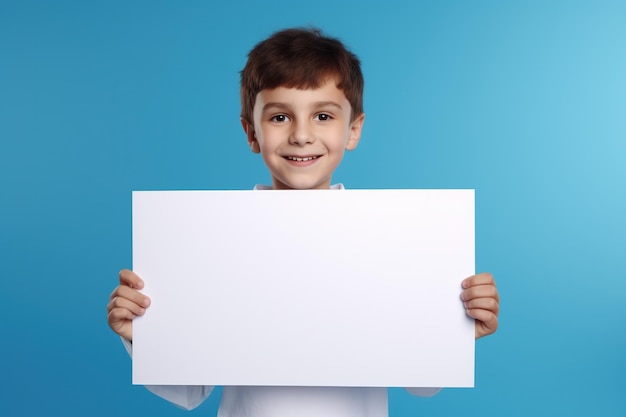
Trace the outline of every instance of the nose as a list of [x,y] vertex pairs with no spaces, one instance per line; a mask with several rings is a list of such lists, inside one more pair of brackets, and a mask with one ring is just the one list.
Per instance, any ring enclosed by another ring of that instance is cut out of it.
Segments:
[[311,127],[309,123],[300,121],[301,122],[295,122],[292,124],[293,128],[290,134],[289,140],[289,144],[301,146],[314,142],[314,138],[313,133]]

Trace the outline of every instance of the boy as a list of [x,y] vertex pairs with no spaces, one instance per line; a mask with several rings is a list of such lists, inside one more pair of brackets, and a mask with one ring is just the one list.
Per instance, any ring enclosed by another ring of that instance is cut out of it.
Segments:
[[[250,52],[247,63],[241,74],[241,122],[252,152],[260,153],[272,176],[272,186],[256,186],[255,189],[342,189],[341,184],[331,187],[331,176],[341,161],[345,150],[355,149],[359,141],[364,120],[362,101],[363,83],[359,60],[336,39],[326,37],[316,30],[289,29],[276,33],[260,43]],[[266,416],[385,417],[387,413],[387,388],[303,387],[249,387],[227,386],[223,391],[218,417]],[[122,337],[128,351],[132,354],[132,319],[145,313],[151,301],[139,292],[143,287],[143,281],[130,270],[124,270],[119,273],[120,284],[111,295],[108,307],[108,321],[111,328]],[[492,275],[484,273],[464,279],[461,297],[468,315],[476,320],[476,339],[495,332],[498,326],[499,298]],[[210,394],[212,387],[200,386],[149,386],[149,390],[178,405],[190,409],[196,407]],[[413,395],[430,396],[438,392],[438,388],[407,388]]]

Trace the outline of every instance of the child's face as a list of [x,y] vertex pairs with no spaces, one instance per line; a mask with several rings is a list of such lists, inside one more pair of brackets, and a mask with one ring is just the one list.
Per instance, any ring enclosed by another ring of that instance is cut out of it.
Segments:
[[272,176],[273,189],[330,189],[331,176],[341,161],[345,150],[351,150],[356,147],[360,138],[364,114],[357,115],[351,122],[351,107],[343,92],[337,88],[334,80],[330,79],[317,89],[278,88],[262,90],[257,96],[253,111],[253,126],[242,120],[252,151],[261,154]]

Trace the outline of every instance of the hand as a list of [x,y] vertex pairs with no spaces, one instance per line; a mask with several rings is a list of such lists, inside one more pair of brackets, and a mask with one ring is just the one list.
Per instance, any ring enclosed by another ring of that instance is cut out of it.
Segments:
[[492,334],[497,330],[500,298],[492,275],[488,273],[481,273],[476,275],[469,277],[462,282],[463,291],[461,295],[468,316],[475,319],[475,339]]
[[107,306],[108,318],[108,323],[112,330],[119,335],[127,339],[132,341],[132,321],[135,317],[143,315],[150,304],[150,299],[138,291],[143,288],[144,284],[140,277],[130,270],[125,269],[119,272],[119,277],[120,285],[114,290],[110,296],[110,300]]

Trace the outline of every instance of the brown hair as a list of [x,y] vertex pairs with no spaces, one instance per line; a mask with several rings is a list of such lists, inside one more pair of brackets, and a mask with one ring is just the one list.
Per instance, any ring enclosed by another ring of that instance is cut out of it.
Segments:
[[329,78],[335,77],[337,88],[343,91],[352,108],[352,119],[363,112],[363,90],[364,82],[360,67],[360,62],[356,55],[349,51],[338,39],[324,36],[319,29],[296,29],[281,30],[256,45],[248,55],[248,60],[241,74],[241,117],[249,123],[253,122],[252,114],[257,95],[261,90],[281,87],[305,89],[317,88]]

